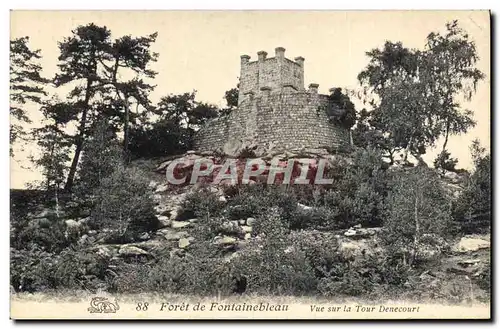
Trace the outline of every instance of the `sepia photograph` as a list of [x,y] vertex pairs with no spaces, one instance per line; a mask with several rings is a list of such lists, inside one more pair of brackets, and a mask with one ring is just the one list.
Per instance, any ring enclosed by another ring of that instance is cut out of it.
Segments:
[[10,316],[14,320],[34,319],[275,320],[418,320],[491,319],[491,206],[491,12],[486,10],[411,11],[257,10],[102,10],[88,11],[12,10],[10,16]]

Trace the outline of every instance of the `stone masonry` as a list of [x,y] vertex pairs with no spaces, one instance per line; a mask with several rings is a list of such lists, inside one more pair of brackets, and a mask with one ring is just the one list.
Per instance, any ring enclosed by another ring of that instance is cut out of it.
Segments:
[[318,84],[310,84],[308,89],[304,89],[304,57],[298,57],[293,61],[285,57],[285,48],[277,47],[273,58],[268,58],[265,51],[258,52],[258,60],[251,62],[249,55],[241,55],[241,62],[238,107],[228,115],[211,120],[197,132],[195,139],[195,150],[202,152],[221,152],[230,156],[237,156],[244,150],[252,150],[256,156],[261,156],[284,151],[295,152],[340,152],[347,149],[350,144],[349,130],[332,120],[325,109],[330,106],[334,108],[333,114],[339,117],[344,113],[343,109],[336,108],[330,101],[327,95],[318,94]]

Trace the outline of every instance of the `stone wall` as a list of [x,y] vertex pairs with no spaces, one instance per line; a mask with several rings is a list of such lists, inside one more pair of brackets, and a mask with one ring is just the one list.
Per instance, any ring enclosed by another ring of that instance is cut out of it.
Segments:
[[258,156],[281,151],[305,151],[321,149],[329,151],[340,151],[349,145],[349,131],[334,123],[330,122],[325,110],[325,106],[330,106],[327,95],[318,95],[315,90],[298,92],[291,89],[274,92],[264,90],[261,95],[256,96],[249,94],[242,100],[240,106],[228,116],[210,121],[197,134],[195,141],[195,149],[202,152],[221,151],[229,155],[237,155],[242,149],[247,148],[253,149]]

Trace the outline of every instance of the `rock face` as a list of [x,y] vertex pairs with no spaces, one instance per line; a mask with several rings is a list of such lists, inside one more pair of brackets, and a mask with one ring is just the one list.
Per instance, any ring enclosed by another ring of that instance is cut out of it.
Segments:
[[139,248],[135,246],[129,245],[125,245],[121,246],[118,253],[120,256],[127,257],[131,257],[144,255],[148,255],[148,252]]
[[477,251],[481,249],[489,249],[490,247],[490,242],[479,238],[467,237],[463,237],[455,247],[454,250],[457,252],[462,253],[473,252]]

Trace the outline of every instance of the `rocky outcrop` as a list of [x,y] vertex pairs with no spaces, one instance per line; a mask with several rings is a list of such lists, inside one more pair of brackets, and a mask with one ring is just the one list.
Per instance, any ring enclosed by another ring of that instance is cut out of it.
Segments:
[[461,238],[459,242],[454,246],[453,251],[460,253],[468,253],[477,251],[481,249],[489,249],[490,247],[490,242],[481,238],[478,238],[470,236],[466,236]]

